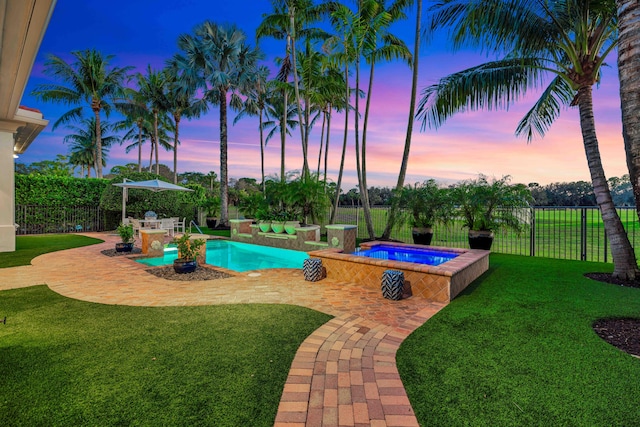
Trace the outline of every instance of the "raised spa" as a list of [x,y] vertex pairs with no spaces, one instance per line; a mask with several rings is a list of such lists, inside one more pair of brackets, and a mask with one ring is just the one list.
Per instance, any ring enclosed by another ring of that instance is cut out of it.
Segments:
[[[328,278],[344,282],[350,282],[380,290],[382,277],[385,270],[398,270],[404,273],[405,282],[409,283],[413,295],[422,297],[437,302],[448,303],[489,268],[489,251],[438,247],[374,241],[361,244],[359,251],[349,254],[336,249],[329,249],[310,252],[308,256],[321,259]],[[426,252],[436,253],[435,258],[450,258],[437,265],[432,265],[415,260],[416,256],[424,261]],[[372,256],[361,256],[367,254]]]
[[436,266],[456,258],[459,254],[454,252],[431,249],[425,249],[413,247],[396,246],[385,244],[376,245],[367,249],[359,249],[354,252],[354,255],[378,259],[398,261]]

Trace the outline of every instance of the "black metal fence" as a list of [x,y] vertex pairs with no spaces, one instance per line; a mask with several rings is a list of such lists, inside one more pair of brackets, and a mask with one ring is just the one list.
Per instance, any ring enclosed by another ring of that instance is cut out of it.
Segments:
[[[496,232],[492,252],[520,255],[603,262],[611,262],[610,248],[598,207],[534,207],[522,210],[523,219],[527,225],[522,233],[504,230]],[[96,206],[63,207],[56,206],[16,205],[17,234],[68,233],[87,231],[102,231],[115,228],[120,217],[110,218],[117,213],[103,211]],[[461,227],[461,221],[454,221],[446,227],[439,225],[435,227],[432,245],[461,248],[468,247],[467,230]],[[636,251],[636,257],[640,260],[640,228],[635,208],[631,207],[619,207],[618,212],[632,245]],[[363,209],[358,207],[340,207],[337,213],[336,223],[358,225],[358,238],[368,238]],[[371,212],[376,236],[380,236],[386,224],[389,207],[374,207]],[[411,229],[406,223],[393,230],[390,238],[408,243],[412,242]]]
[[18,226],[15,233],[19,235],[50,233],[68,233],[92,231],[105,231],[106,213],[96,206],[79,206],[75,207],[57,206],[23,205],[16,205],[15,214],[15,221]]
[[[505,230],[496,232],[492,251],[509,254],[602,262],[611,262],[610,248],[598,207],[534,207],[522,210],[522,215],[526,225],[525,230],[521,233]],[[454,221],[449,226],[435,226],[432,245],[436,246],[468,248],[467,230],[461,227],[461,221]],[[637,215],[634,207],[621,207],[617,210],[631,242],[636,251],[636,257],[640,260],[640,233]],[[363,209],[358,207],[339,207],[336,222],[357,225],[359,238],[368,238]],[[377,236],[381,235],[386,223],[389,207],[373,207],[372,214],[374,229]],[[409,243],[412,242],[411,228],[405,224],[394,228],[390,238]]]

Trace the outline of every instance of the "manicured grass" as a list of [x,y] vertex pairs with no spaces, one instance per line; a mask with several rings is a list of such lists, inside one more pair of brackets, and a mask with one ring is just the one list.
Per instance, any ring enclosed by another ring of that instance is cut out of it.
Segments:
[[0,402],[0,426],[73,425],[272,426],[286,378],[295,353],[302,341],[319,326],[329,320],[330,316],[308,309],[289,305],[236,305],[150,308],[100,305],[73,300],[55,294],[43,286],[0,292],[0,315],[7,316],[7,325],[0,324],[0,375],[2,387]]
[[12,267],[24,265],[29,265],[32,259],[40,255],[51,252],[78,247],[86,246],[103,242],[101,240],[80,235],[68,234],[46,234],[48,235],[20,236],[16,237],[16,252],[0,253],[0,268]]
[[402,345],[397,355],[398,368],[419,421],[423,426],[482,425],[492,426],[523,425],[557,426],[564,425],[590,426],[637,425],[640,418],[640,361],[608,344],[593,332],[591,325],[597,318],[617,316],[639,317],[640,311],[640,289],[626,288],[598,282],[583,277],[584,272],[610,271],[611,265],[503,255],[491,255],[491,269],[461,295],[414,333]]
[[[230,230],[219,230],[211,229],[205,226],[201,227],[200,226],[201,231],[205,234],[224,237],[230,237]],[[191,231],[197,232],[197,230],[193,230]]]

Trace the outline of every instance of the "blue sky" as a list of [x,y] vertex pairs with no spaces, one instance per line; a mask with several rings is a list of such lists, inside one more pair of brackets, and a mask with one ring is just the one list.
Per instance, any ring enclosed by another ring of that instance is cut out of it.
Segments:
[[[115,56],[113,64],[119,66],[133,65],[142,72],[148,64],[158,70],[175,51],[178,34],[187,33],[204,20],[236,24],[246,32],[250,43],[255,44],[255,30],[264,15],[272,10],[268,0],[207,1],[203,0],[166,1],[162,0],[113,0],[108,3],[94,0],[59,0],[44,38],[22,101],[24,105],[40,109],[52,124],[68,107],[36,101],[30,94],[36,85],[50,81],[43,73],[43,64],[48,53],[70,59],[70,51],[93,48]],[[545,138],[529,144],[513,135],[517,122],[530,107],[534,97],[530,96],[506,112],[478,112],[461,114],[452,118],[441,129],[421,131],[418,123],[414,130],[407,184],[433,177],[443,183],[473,177],[479,173],[497,176],[511,174],[515,182],[547,184],[553,182],[589,180],[576,109],[565,110]],[[368,179],[370,185],[394,186],[399,169],[406,132],[411,74],[406,64],[382,64],[376,69],[369,140]],[[607,176],[620,176],[627,173],[621,134],[619,90],[614,56],[610,56],[601,86],[594,93],[595,115],[603,162]],[[181,125],[181,145],[179,151],[179,171],[219,172],[219,130],[217,109],[196,121],[183,121]],[[234,178],[260,176],[259,140],[257,119],[247,119],[233,126],[231,113],[229,124],[229,174]],[[450,53],[439,40],[422,47],[419,87],[423,87],[450,73],[487,59],[473,52]],[[56,154],[66,154],[69,148],[61,141],[67,131],[62,127],[53,131],[50,124],[18,161],[27,163],[54,158]],[[343,129],[343,117],[333,116],[329,177],[336,180]],[[298,133],[294,133],[287,143],[287,170],[300,169],[302,162]],[[274,139],[266,147],[266,174],[279,173],[279,142]],[[136,152],[126,154],[123,146],[111,148],[107,168],[137,161]],[[409,19],[396,25],[394,31],[412,48],[414,19],[411,13]],[[274,57],[283,51],[282,41],[264,40],[259,44],[267,56],[265,62],[272,65]],[[347,155],[346,190],[356,184],[353,142],[351,138]],[[320,128],[319,124],[311,133],[310,164],[316,165]],[[161,163],[172,166],[172,152],[160,152]],[[143,153],[143,164],[148,163],[148,146]]]

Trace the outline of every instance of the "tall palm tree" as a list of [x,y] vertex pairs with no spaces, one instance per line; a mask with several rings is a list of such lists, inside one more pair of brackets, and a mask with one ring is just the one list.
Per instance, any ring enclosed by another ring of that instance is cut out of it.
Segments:
[[[95,117],[81,119],[79,126],[69,125],[67,127],[70,131],[76,133],[69,133],[63,138],[63,142],[70,144],[69,150],[70,150],[69,162],[74,165],[79,166],[84,170],[86,167],[87,173],[87,177],[90,177],[91,168],[97,169],[97,150],[96,121]],[[121,141],[117,135],[106,135],[113,130],[113,125],[103,121],[100,122],[100,132],[102,136],[101,155],[100,160],[105,167],[110,146]]]
[[613,0],[566,0],[550,2],[543,0],[471,0],[462,4],[458,1],[443,1],[433,9],[432,26],[454,28],[453,37],[456,43],[468,43],[501,52],[508,52],[507,57],[450,75],[424,90],[418,112],[423,125],[440,126],[449,116],[459,111],[506,107],[519,98],[530,88],[537,88],[550,72],[554,77],[539,99],[521,121],[516,130],[516,135],[525,135],[530,142],[534,135],[543,135],[558,116],[562,106],[578,106],[585,151],[595,195],[610,242],[614,268],[613,276],[622,279],[634,279],[640,272],[637,265],[634,252],[615,208],[600,157],[593,112],[592,86],[599,81],[604,60],[617,44],[616,12]]
[[252,87],[248,88],[247,96],[242,107],[234,119],[234,125],[240,120],[248,116],[258,116],[259,120],[260,149],[261,161],[261,168],[262,190],[264,195],[266,190],[265,183],[264,158],[265,156],[264,150],[265,146],[264,133],[264,128],[263,124],[265,118],[269,120],[267,105],[268,100],[274,87],[273,85],[268,85],[269,69],[265,66],[260,66],[257,70],[256,77]]
[[369,0],[361,8],[366,27],[365,36],[366,40],[362,45],[364,58],[370,65],[366,103],[362,129],[360,194],[364,208],[365,220],[370,237],[375,238],[370,208],[367,178],[367,134],[373,87],[375,66],[378,62],[399,59],[405,61],[410,67],[412,62],[412,56],[407,46],[404,42],[389,31],[390,26],[397,22],[406,18],[404,11],[413,0],[396,0],[386,8],[385,0]]
[[145,99],[153,115],[153,126],[154,132],[153,145],[155,153],[155,173],[159,176],[159,161],[158,148],[160,140],[158,136],[158,122],[160,114],[165,114],[168,110],[168,101],[166,93],[168,84],[166,74],[162,71],[154,71],[149,64],[145,75],[137,73],[137,81],[139,88],[140,95]]
[[[291,137],[291,132],[299,123],[297,119],[296,109],[295,105],[284,102],[283,98],[286,97],[286,90],[284,95],[280,87],[283,83],[277,80],[273,80],[269,82],[274,88],[270,95],[266,100],[265,107],[265,116],[270,117],[263,122],[263,130],[268,130],[265,140],[265,148],[268,143],[275,135],[279,135],[282,142],[282,135],[285,134]],[[284,147],[281,143],[280,172],[280,180],[286,179],[285,164]],[[282,112],[286,105],[288,112]],[[284,122],[285,117],[286,119],[286,126]]]
[[194,33],[181,35],[178,40],[178,46],[181,51],[184,78],[194,82],[199,87],[205,91],[205,98],[219,106],[220,128],[220,170],[221,212],[220,223],[224,226],[228,225],[228,176],[227,113],[228,103],[233,108],[240,108],[242,103],[239,94],[244,91],[250,86],[256,75],[257,63],[263,56],[259,49],[250,47],[246,42],[246,34],[235,26],[221,26],[209,21],[205,21],[194,29]]
[[191,118],[197,118],[208,109],[208,105],[205,99],[196,97],[196,92],[197,86],[188,78],[182,78],[182,73],[179,65],[179,58],[174,57],[168,64],[164,71],[167,80],[167,84],[165,96],[167,109],[173,117],[175,125],[173,152],[174,180],[174,184],[178,184],[178,171],[177,158],[179,135],[179,128],[182,117]]
[[322,114],[323,118],[323,130],[321,134],[317,169],[316,174],[320,177],[320,171],[324,148],[324,176],[323,180],[326,184],[327,179],[328,157],[331,127],[331,123],[332,113],[334,109],[339,112],[343,110],[343,89],[345,86],[344,77],[338,66],[332,62],[328,56],[325,56],[323,60],[323,76],[319,83],[318,92],[319,92],[318,107]]
[[[356,53],[355,47],[356,43],[355,36],[357,32],[358,20],[356,15],[345,5],[338,5],[336,9],[331,12],[330,20],[337,34],[326,40],[323,49],[327,52],[331,52],[332,60],[343,66],[344,79],[345,85],[343,89],[344,123],[343,140],[341,158],[335,192],[335,200],[330,219],[330,223],[334,223],[338,209],[348,140],[349,118],[351,91],[349,79],[350,72],[349,65],[355,61]],[[360,94],[356,94],[356,99],[359,95]]]
[[[153,125],[153,116],[147,105],[147,101],[143,93],[134,88],[125,88],[124,97],[123,101],[117,107],[120,112],[125,116],[124,120],[115,123],[115,129],[119,131],[125,131],[125,134],[121,140],[121,143],[126,141],[133,140],[136,136],[138,141],[134,144],[138,149],[138,172],[142,172],[142,156],[143,136],[145,132],[150,133]],[[130,150],[131,149],[127,149],[127,154]]]
[[[404,187],[410,152],[416,108],[418,75],[419,69],[419,61],[421,34],[422,8],[422,0],[416,0],[416,17],[414,35],[414,48],[412,58],[412,80],[408,120],[402,159],[397,181],[391,206],[387,219],[387,223],[381,237],[384,240],[389,239],[398,217],[400,195]],[[408,5],[414,3],[411,0]]]
[[637,215],[640,219],[640,114],[640,83],[637,78],[640,74],[640,17],[640,5],[637,1],[629,0],[616,0],[617,8],[619,35],[618,48],[618,68],[619,74],[624,143],[628,168],[636,204]]
[[126,116],[124,120],[116,123],[116,129],[125,132],[122,136],[121,143],[124,143],[128,141],[132,141],[134,142],[126,147],[126,153],[129,153],[132,149],[137,149],[138,156],[137,163],[137,171],[142,172],[142,148],[146,140],[153,141],[153,114],[148,110],[145,115],[132,116],[134,115]]
[[[264,17],[256,32],[256,36],[258,40],[264,37],[271,37],[281,40],[286,40],[285,56],[282,61],[278,80],[287,83],[290,74],[293,74],[294,91],[295,95],[298,117],[303,120],[302,104],[300,94],[300,85],[297,67],[297,61],[296,46],[299,41],[310,41],[325,40],[331,35],[319,27],[313,26],[313,24],[320,22],[323,17],[327,15],[333,7],[333,1],[314,5],[312,0],[272,0],[274,12]],[[307,147],[305,143],[305,131],[307,126],[301,120],[300,133],[301,143],[303,151],[303,175],[308,175],[309,169]],[[289,97],[285,91],[283,99],[286,105]],[[284,132],[281,136],[283,146],[285,139]],[[282,110],[285,114],[289,109],[285,106]],[[281,122],[287,122],[287,118],[283,117]],[[280,174],[282,180],[284,175]]]
[[113,55],[104,56],[94,49],[70,52],[75,59],[71,65],[58,56],[49,55],[44,65],[44,73],[61,81],[61,84],[47,84],[39,85],[31,94],[46,102],[50,101],[76,107],[65,113],[53,124],[54,131],[58,126],[81,120],[83,108],[88,106],[92,111],[95,117],[96,129],[97,178],[102,178],[102,143],[100,123],[100,117],[102,110],[109,116],[116,99],[121,98],[125,81],[129,78],[128,73],[134,67],[110,67],[109,62],[113,59]]

